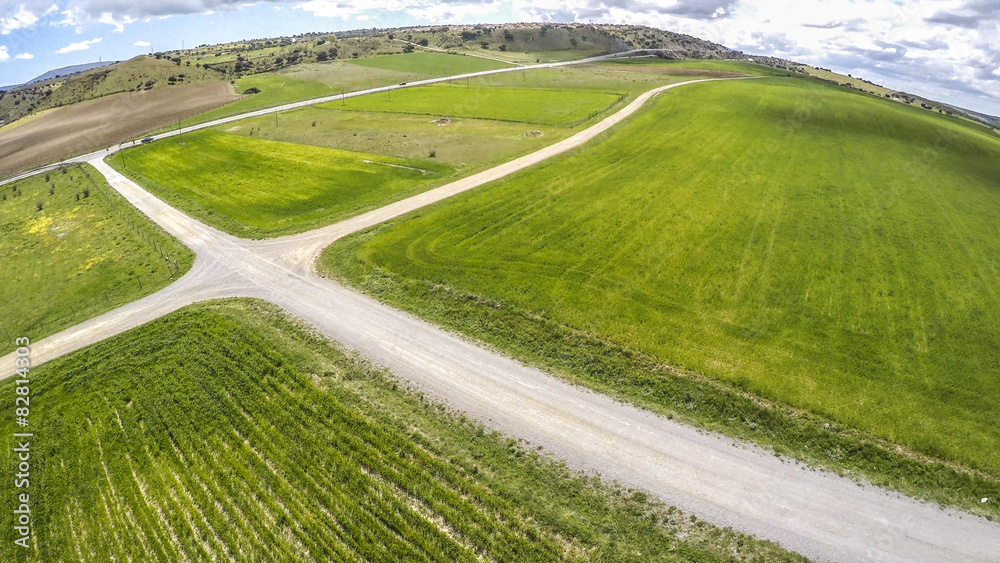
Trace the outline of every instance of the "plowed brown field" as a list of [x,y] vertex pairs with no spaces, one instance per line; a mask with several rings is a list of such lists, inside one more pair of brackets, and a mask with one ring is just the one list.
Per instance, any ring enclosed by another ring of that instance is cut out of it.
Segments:
[[0,134],[0,176],[28,169],[137,138],[145,133],[227,103],[239,97],[226,82],[183,85],[138,92],[118,94],[57,109],[29,122]]

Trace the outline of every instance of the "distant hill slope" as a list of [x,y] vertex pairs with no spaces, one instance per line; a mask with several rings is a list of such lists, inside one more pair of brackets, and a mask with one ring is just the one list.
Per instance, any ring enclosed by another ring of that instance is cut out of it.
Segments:
[[59,73],[76,67],[68,67],[47,73],[50,77],[0,94],[0,120],[8,123],[33,113],[47,109],[65,106],[118,93],[148,90],[155,88],[190,83],[223,81],[221,75],[217,72],[194,66],[189,67],[181,64],[180,59],[160,58],[148,56],[140,56],[129,60],[107,64],[68,76]]
[[120,61],[104,61],[100,62],[94,62],[68,66],[51,70],[24,83],[20,84],[0,87],[0,90],[9,90],[55,78],[66,77],[93,69],[111,65]]
[[986,123],[994,127],[1000,128],[1000,117],[982,113],[962,108],[955,108],[961,111],[976,119]]

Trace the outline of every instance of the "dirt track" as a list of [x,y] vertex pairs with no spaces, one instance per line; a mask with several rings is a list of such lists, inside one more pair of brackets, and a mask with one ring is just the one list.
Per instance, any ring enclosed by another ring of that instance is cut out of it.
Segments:
[[[960,516],[874,487],[861,487],[849,480],[784,462],[752,446],[732,444],[732,440],[699,431],[574,386],[488,350],[313,273],[315,254],[337,238],[485,183],[582,144],[628,116],[655,94],[648,93],[602,122],[566,140],[506,164],[323,229],[293,236],[261,241],[242,240],[197,222],[162,202],[94,157],[90,161],[126,199],[198,253],[192,271],[164,290],[38,342],[32,348],[33,363],[41,363],[122,332],[191,303],[215,297],[248,296],[269,300],[434,396],[512,436],[525,438],[567,460],[572,467],[600,472],[603,477],[647,490],[712,522],[771,539],[813,558],[834,560],[925,561],[956,560],[987,561],[1000,552],[1000,526],[969,515]],[[13,374],[13,356],[0,357],[0,374]]]
[[200,83],[159,88],[148,91],[118,94],[57,109],[0,135],[0,174],[21,171],[74,155],[89,152],[122,142],[133,140],[144,133],[222,105],[239,98],[228,83]]

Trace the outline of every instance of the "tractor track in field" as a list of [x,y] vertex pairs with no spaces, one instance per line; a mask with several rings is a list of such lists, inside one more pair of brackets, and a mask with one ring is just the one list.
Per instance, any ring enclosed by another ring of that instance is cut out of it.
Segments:
[[[543,447],[576,469],[599,473],[604,478],[645,490],[708,521],[772,540],[812,558],[839,561],[989,561],[1000,552],[1000,525],[783,460],[759,448],[687,426],[574,385],[520,363],[316,274],[313,264],[323,248],[342,237],[508,175],[583,144],[622,121],[660,92],[702,79],[657,88],[643,94],[611,116],[569,138],[499,166],[329,226],[301,234],[257,241],[238,238],[201,223],[166,204],[104,163],[105,150],[71,160],[90,162],[117,192],[197,254],[193,268],[173,284],[155,293],[32,344],[31,360],[34,366],[129,330],[195,302],[222,297],[253,297],[270,301],[321,331],[324,335],[380,365],[424,392],[508,435]],[[210,122],[198,128],[328,100],[322,98]],[[0,375],[13,375],[14,354],[0,358]]]

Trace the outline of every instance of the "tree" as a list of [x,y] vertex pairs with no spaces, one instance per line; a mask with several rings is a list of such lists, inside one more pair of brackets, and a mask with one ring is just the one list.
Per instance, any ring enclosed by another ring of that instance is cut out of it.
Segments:
[[326,52],[322,51],[318,53],[316,57],[318,61],[323,62],[321,61],[326,61],[328,60],[328,56]]
[[412,53],[414,50],[414,46],[410,44],[408,44],[403,47],[403,53]]
[[506,51],[507,49],[507,48],[506,44],[502,44],[497,48],[501,51]]
[[480,44],[482,49],[488,49],[489,47],[489,43],[485,41],[481,41]]
[[420,45],[425,47],[428,46],[429,42],[427,38],[421,38],[417,43]]

